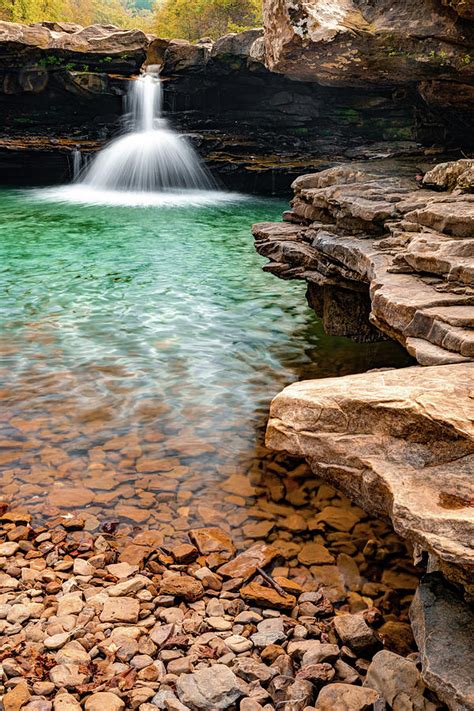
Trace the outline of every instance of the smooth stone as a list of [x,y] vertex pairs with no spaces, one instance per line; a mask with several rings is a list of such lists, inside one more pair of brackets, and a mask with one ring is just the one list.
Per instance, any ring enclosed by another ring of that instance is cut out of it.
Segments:
[[118,597],[111,599],[107,599],[100,614],[100,620],[103,622],[121,622],[136,623],[138,620],[140,605],[138,599],[127,597]]
[[241,686],[237,677],[226,665],[216,664],[211,667],[198,670],[190,674],[182,674],[175,684],[180,701],[186,705],[204,711],[211,709],[218,711],[228,708],[242,696]]
[[317,711],[368,711],[372,709],[374,704],[382,699],[375,690],[342,683],[334,683],[326,686],[321,689],[317,698],[315,706]]
[[85,711],[120,711],[125,708],[125,703],[115,694],[111,692],[96,692],[87,698],[84,704]]
[[232,635],[225,639],[225,644],[230,650],[236,654],[239,654],[248,651],[253,648],[253,642],[247,638],[240,635]]

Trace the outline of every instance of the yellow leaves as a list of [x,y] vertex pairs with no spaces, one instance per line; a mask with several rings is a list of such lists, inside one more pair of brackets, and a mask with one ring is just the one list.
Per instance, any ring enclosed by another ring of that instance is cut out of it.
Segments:
[[261,3],[257,0],[165,0],[164,4],[158,10],[155,17],[154,30],[159,36],[192,40],[196,40],[202,37],[211,37],[215,39],[230,32],[259,26],[261,22]]

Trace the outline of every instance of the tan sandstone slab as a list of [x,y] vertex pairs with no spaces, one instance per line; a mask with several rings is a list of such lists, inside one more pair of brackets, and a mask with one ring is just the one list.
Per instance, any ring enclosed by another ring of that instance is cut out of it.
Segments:
[[266,442],[270,447],[306,457],[315,474],[341,489],[367,511],[391,520],[397,532],[431,554],[447,575],[466,585],[474,567],[474,510],[472,506],[474,481],[474,362],[456,365],[407,368],[296,383],[287,388],[275,398],[272,404]]

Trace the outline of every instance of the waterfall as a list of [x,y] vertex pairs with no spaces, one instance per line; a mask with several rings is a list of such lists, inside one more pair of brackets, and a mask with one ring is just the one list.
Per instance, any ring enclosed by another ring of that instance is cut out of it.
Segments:
[[73,180],[76,181],[78,180],[83,167],[83,159],[82,154],[80,150],[76,148],[72,153],[72,158],[73,164],[72,166]]
[[157,75],[146,74],[131,82],[126,102],[125,134],[114,140],[98,154],[81,174],[78,183],[83,186],[99,190],[141,192],[162,192],[186,190],[212,190],[216,188],[215,182],[188,141],[170,128],[162,117],[162,102],[163,94],[161,80]]

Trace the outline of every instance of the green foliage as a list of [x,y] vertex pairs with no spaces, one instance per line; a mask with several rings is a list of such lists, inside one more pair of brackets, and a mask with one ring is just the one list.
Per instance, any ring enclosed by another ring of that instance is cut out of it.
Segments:
[[0,0],[0,19],[23,23],[32,23],[44,21],[63,21],[74,22],[85,26],[96,23],[101,24],[112,24],[125,28],[140,27],[146,30],[151,28],[152,13],[143,2],[139,4],[125,0]]
[[111,24],[124,28],[139,28],[149,32],[154,31],[158,36],[194,40],[207,35],[215,39],[229,32],[236,32],[259,26],[262,20],[261,13],[261,0],[0,0],[0,19],[23,23],[32,23],[44,21],[60,21],[73,22],[86,26],[92,24]]
[[261,5],[260,0],[165,0],[164,4],[157,10],[154,25],[154,30],[159,36],[166,37],[193,40],[208,36],[215,39],[227,33],[240,31],[258,26],[261,22]]

